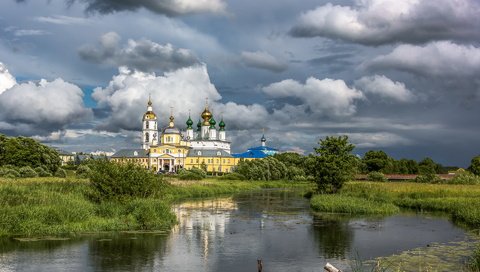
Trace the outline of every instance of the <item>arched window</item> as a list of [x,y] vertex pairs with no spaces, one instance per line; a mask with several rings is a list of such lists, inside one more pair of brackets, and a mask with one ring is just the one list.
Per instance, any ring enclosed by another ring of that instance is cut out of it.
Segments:
[[146,121],[146,129],[149,129],[149,121]]
[[149,142],[149,134],[147,131],[145,134],[145,142]]
[[217,156],[221,156],[221,152],[219,150],[217,153]]
[[202,154],[201,150],[200,152],[199,150],[197,153],[198,156],[201,156]]

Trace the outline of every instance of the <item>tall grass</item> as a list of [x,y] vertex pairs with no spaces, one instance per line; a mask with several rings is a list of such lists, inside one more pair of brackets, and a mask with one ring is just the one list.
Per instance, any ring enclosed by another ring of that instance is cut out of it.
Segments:
[[[440,184],[397,183],[357,182],[348,182],[342,189],[339,194],[331,196],[328,200],[333,203],[344,209],[345,201],[353,205],[359,205],[359,213],[365,213],[364,208],[369,205],[377,205],[383,208],[382,204],[394,205],[401,208],[406,208],[425,211],[442,211],[450,214],[453,219],[467,224],[473,227],[480,227],[480,185],[462,185]],[[313,205],[312,199],[312,208],[316,209],[319,204]],[[351,213],[355,213],[355,208],[350,208]],[[378,211],[382,214],[382,209]],[[370,203],[367,205],[365,201]]]
[[27,237],[52,235],[59,236],[69,236],[76,233],[108,231],[169,229],[176,223],[176,219],[170,208],[172,202],[182,199],[200,197],[208,197],[270,187],[296,187],[305,188],[313,185],[307,183],[294,183],[286,181],[271,182],[221,181],[214,179],[208,179],[201,181],[176,181],[162,184],[162,188],[155,190],[149,197],[135,197],[125,201],[118,201],[114,199],[109,199],[102,201],[91,201],[92,188],[88,179],[46,177],[38,178],[14,179],[0,179],[0,236],[18,236]]
[[324,212],[338,213],[357,214],[393,214],[399,212],[399,208],[391,203],[387,203],[377,202],[365,199],[354,197],[339,195],[315,195],[311,200],[311,206],[313,210]]

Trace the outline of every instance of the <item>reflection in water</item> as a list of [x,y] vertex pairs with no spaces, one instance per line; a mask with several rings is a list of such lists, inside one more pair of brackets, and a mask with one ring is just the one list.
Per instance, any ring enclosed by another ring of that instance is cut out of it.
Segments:
[[345,259],[350,251],[351,244],[353,239],[353,230],[349,227],[348,220],[341,219],[339,215],[323,214],[315,214],[313,217],[313,233],[315,240],[318,244],[319,254],[328,258]]
[[67,241],[49,241],[25,243],[9,240],[0,240],[0,271],[196,271],[226,271],[230,272],[256,271],[257,259],[263,259],[264,271],[320,271],[326,261],[330,261],[343,270],[348,271],[348,259],[358,252],[361,259],[367,259],[394,254],[406,249],[425,246],[433,242],[446,242],[465,239],[465,232],[443,218],[429,218],[424,215],[405,214],[384,218],[354,218],[336,215],[310,214],[308,200],[302,198],[298,193],[273,190],[263,190],[259,192],[240,194],[233,197],[186,202],[173,207],[180,223],[168,233],[159,235],[155,234],[124,233],[116,234],[100,234]]
[[142,234],[138,233],[136,234],[128,234],[116,235],[107,239],[91,239],[88,244],[88,256],[93,270],[98,271],[103,271],[107,270],[118,271],[127,268],[131,271],[152,270],[155,266],[155,256],[164,254],[165,250],[166,235]]

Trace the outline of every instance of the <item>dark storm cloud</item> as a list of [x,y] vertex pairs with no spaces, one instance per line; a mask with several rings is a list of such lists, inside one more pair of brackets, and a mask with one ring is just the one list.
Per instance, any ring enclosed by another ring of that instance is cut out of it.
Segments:
[[[86,4],[86,12],[96,12],[104,14],[126,11],[135,11],[142,8],[146,9],[159,14],[173,17],[187,14],[204,13],[225,13],[226,5],[222,0],[201,0],[203,1],[195,0],[64,0],[69,6],[77,2]],[[25,0],[16,0],[17,3],[28,2]]]
[[170,44],[161,45],[146,39],[137,40],[129,40],[124,47],[119,47],[120,36],[114,32],[110,32],[103,35],[100,39],[99,45],[96,46],[88,45],[81,47],[78,52],[81,58],[86,61],[99,64],[107,64],[115,67],[122,66],[127,66],[142,71],[155,71],[159,70],[164,71],[174,70],[183,67],[187,67],[200,62],[190,50],[179,48],[175,48]]
[[279,73],[285,71],[288,67],[287,63],[279,60],[273,56],[266,52],[259,51],[251,52],[245,51],[241,53],[242,60],[246,66],[253,67]]
[[327,37],[367,45],[378,45],[396,43],[408,43],[417,44],[437,40],[479,41],[480,37],[478,30],[480,26],[480,5],[478,1],[470,0],[444,0],[434,1],[424,0],[417,2],[389,0],[385,1],[358,1],[356,6],[340,6],[329,3],[303,13],[289,33],[294,37]]

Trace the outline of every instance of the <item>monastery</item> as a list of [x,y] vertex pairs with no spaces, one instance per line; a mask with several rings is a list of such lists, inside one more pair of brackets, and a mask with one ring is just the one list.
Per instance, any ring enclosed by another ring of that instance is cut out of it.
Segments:
[[190,116],[186,122],[186,129],[183,131],[176,127],[174,120],[175,120],[172,112],[169,118],[169,122],[167,126],[159,130],[157,115],[154,113],[151,99],[149,99],[147,105],[147,110],[143,116],[142,123],[142,149],[122,149],[111,156],[111,160],[118,162],[132,162],[137,163],[155,172],[176,172],[181,169],[203,168],[210,173],[225,173],[232,172],[240,160],[245,160],[260,159],[275,154],[278,150],[266,146],[266,138],[262,135],[261,142],[261,146],[252,148],[243,153],[231,154],[231,142],[227,140],[226,129],[226,125],[222,117],[216,128],[217,123],[209,109],[207,103],[194,131],[193,122]]

